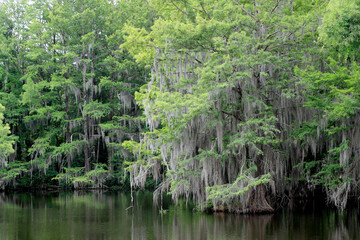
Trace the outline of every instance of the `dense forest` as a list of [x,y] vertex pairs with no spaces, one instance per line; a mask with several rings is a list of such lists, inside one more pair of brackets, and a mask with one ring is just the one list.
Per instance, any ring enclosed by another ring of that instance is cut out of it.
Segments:
[[202,210],[228,211],[240,213],[262,213],[271,212],[297,198],[317,197],[343,210],[350,199],[359,199],[360,153],[360,0],[113,0],[5,0],[0,5],[0,189],[56,187],[79,188],[126,188],[137,189],[152,185],[154,189],[154,200],[158,201],[165,192],[170,194],[175,202],[182,197],[194,200]]

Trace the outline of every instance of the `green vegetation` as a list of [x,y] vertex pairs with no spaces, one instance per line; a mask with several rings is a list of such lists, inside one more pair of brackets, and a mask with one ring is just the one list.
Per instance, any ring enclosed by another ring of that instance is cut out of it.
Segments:
[[128,0],[124,1],[90,0],[57,0],[9,1],[0,5],[0,113],[0,186],[9,188],[43,186],[85,188],[155,187],[155,197],[161,197],[165,191],[170,193],[175,201],[182,197],[193,198],[203,210],[210,208],[245,213],[272,212],[279,199],[299,197],[299,189],[303,189],[307,196],[318,189],[328,197],[328,201],[344,210],[349,198],[358,193],[360,166],[359,150],[360,138],[359,114],[360,100],[360,0],[320,0],[314,1],[292,0],[281,1],[277,0],[252,1],[244,0]]

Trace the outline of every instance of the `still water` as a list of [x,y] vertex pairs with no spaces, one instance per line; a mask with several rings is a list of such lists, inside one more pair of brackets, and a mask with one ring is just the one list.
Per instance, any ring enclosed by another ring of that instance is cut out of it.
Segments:
[[348,210],[342,213],[333,210],[316,208],[311,211],[302,209],[292,210],[284,210],[273,215],[259,216],[243,216],[228,214],[207,214],[194,212],[192,207],[181,201],[176,207],[165,201],[164,206],[168,211],[164,214],[160,214],[158,209],[153,206],[151,193],[135,193],[134,198],[134,207],[128,208],[131,204],[130,195],[121,193],[91,192],[75,192],[73,193],[43,193],[33,194],[27,193],[15,194],[0,194],[0,240],[25,240],[29,239],[38,240],[46,239],[53,240],[73,240],[91,239],[95,240],[120,239],[131,239],[188,240],[192,239],[203,240],[211,239],[224,240],[240,239],[245,240],[270,240],[274,239],[299,240],[305,239],[316,240],[328,239],[341,240],[360,239],[360,222],[358,209]]

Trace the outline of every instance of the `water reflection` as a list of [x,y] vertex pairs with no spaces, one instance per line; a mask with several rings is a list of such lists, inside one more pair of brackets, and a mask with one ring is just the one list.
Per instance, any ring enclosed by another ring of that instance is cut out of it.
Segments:
[[168,199],[164,201],[163,206],[167,210],[166,214],[160,214],[158,209],[154,208],[151,193],[136,193],[134,197],[135,201],[133,207],[126,210],[131,204],[131,200],[129,194],[102,192],[49,193],[29,194],[0,194],[0,239],[95,239],[99,240],[116,239],[152,239],[167,240],[172,239],[176,240],[191,239],[207,240],[214,239],[220,240],[245,239],[257,240],[272,239],[331,239],[336,240],[360,239],[360,226],[358,210],[350,210],[340,213],[332,210],[300,211],[285,210],[274,215],[258,216],[245,216],[225,214],[203,214],[192,211],[192,206],[186,206],[184,202],[175,208]]

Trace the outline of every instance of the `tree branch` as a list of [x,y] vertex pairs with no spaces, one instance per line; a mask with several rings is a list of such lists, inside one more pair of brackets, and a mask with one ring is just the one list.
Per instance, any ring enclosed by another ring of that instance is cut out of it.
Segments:
[[279,6],[280,0],[277,0],[277,1],[274,7],[271,12],[271,14],[275,11],[278,6]]
[[176,5],[173,1],[174,0],[170,0],[173,5],[181,12],[186,15],[187,15],[187,12],[184,11]]
[[256,21],[258,21],[258,19],[253,15],[249,12],[242,6],[237,2],[234,0],[232,1],[239,7],[248,15]]
[[200,2],[200,6],[201,6],[204,12],[208,17],[209,21],[211,18],[209,14],[205,9],[202,2]]

